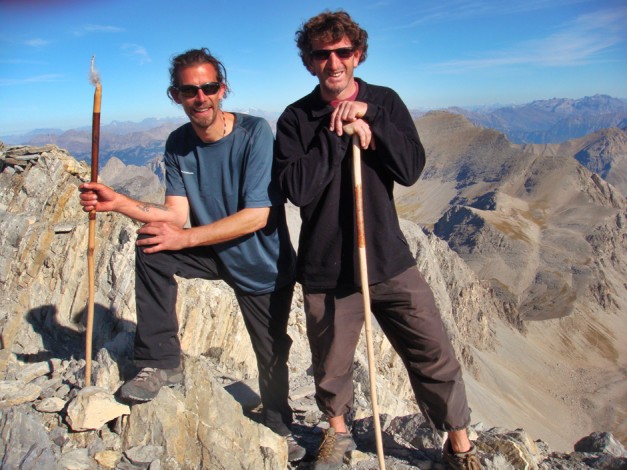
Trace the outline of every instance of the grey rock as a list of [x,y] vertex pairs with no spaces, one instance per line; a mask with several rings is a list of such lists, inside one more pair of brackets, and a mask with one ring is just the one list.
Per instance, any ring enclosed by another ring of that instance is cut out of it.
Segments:
[[578,441],[574,446],[574,450],[577,452],[602,453],[606,453],[616,457],[627,457],[627,454],[623,445],[609,432],[595,432]]
[[52,373],[51,364],[47,362],[39,362],[34,364],[30,364],[21,369],[16,378],[24,383],[28,383],[38,378],[46,375]]
[[68,429],[62,426],[58,426],[53,429],[49,432],[49,438],[56,446],[60,447],[64,447],[68,440]]
[[97,354],[96,360],[93,364],[92,369],[92,382],[94,385],[109,391],[113,393],[121,386],[120,373],[117,362],[111,357],[111,353],[106,348],[101,348]]
[[419,450],[436,449],[442,447],[442,436],[435,432],[426,418],[421,414],[410,415],[410,416],[393,418],[389,431],[400,437]]
[[[121,439],[120,434],[113,432],[107,425],[99,430],[99,435],[104,444],[105,449],[109,449],[115,451],[122,451]],[[116,422],[122,419],[120,418]]]
[[18,381],[0,381],[0,408],[14,406],[32,402],[40,396],[42,388],[32,383],[28,384]]
[[87,445],[88,455],[93,458],[97,453],[107,450],[107,445],[101,437],[97,436]]
[[83,388],[71,402],[67,405],[67,420],[73,431],[97,430],[106,424],[122,415],[131,413],[128,405],[118,402],[111,393],[104,389],[92,386]]
[[161,470],[163,467],[160,460],[156,460],[150,463],[152,464],[149,465],[148,470]]
[[485,432],[479,433],[479,438],[476,443],[477,450],[489,456],[502,456],[514,468],[524,470],[534,470],[538,468],[538,464],[546,457],[541,452],[536,445],[523,430],[504,432],[495,429]]
[[62,399],[55,397],[51,397],[43,399],[34,406],[37,411],[49,413],[55,413],[61,411],[65,406],[66,402]]
[[59,461],[59,467],[65,470],[95,470],[95,462],[90,458],[86,449],[72,449],[63,453]]
[[261,404],[259,393],[258,381],[254,380],[250,380],[248,381],[236,381],[225,386],[224,389],[241,405],[244,410],[253,410]]
[[[123,460],[115,466],[116,470],[146,470],[146,466],[138,466],[131,463]],[[178,468],[176,467],[171,467],[174,468]]]
[[110,450],[105,450],[98,452],[93,456],[95,461],[101,466],[105,468],[111,469],[115,468],[120,461],[121,457],[120,453]]
[[69,233],[70,232],[74,229],[74,225],[70,224],[58,224],[53,227],[55,234]]
[[54,395],[56,397],[64,399],[65,398],[70,398],[70,390],[71,392],[70,386],[66,384],[62,384],[59,388],[55,390]]
[[164,452],[163,446],[147,445],[133,447],[125,451],[124,454],[132,464],[140,466],[149,466],[154,461],[160,459]]
[[0,418],[0,468],[10,469],[15,468],[33,470],[47,468],[55,468],[57,461],[52,444],[45,429],[34,415],[17,409],[4,410]]
[[[123,448],[128,449],[144,445],[158,446],[164,449],[163,460],[172,460],[181,468],[284,468],[287,460],[287,448],[283,439],[266,428],[244,418],[240,405],[211,377],[208,361],[202,358],[187,358],[184,363],[185,381],[183,392],[165,387],[151,403],[133,406],[123,435]],[[237,460],[233,458],[235,449],[244,443],[246,451],[237,454]]]

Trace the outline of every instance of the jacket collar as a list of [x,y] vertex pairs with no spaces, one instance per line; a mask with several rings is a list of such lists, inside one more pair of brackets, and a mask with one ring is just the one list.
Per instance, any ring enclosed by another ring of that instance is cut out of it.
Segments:
[[[314,119],[332,113],[334,109],[331,105],[322,99],[320,93],[320,85],[317,85],[310,94],[311,102],[311,114]],[[357,97],[357,101],[368,95],[367,94],[367,84],[359,78],[355,77],[355,81],[358,82],[359,89]]]

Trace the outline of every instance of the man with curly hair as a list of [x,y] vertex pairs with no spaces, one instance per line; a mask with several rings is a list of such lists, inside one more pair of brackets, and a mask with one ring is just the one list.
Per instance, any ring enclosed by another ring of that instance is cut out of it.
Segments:
[[470,442],[466,429],[471,421],[462,374],[430,288],[417,268],[399,224],[393,197],[394,183],[410,186],[417,181],[425,165],[425,152],[410,114],[399,96],[390,88],[370,84],[354,76],[354,70],[366,59],[368,47],[366,32],[344,11],[325,12],[309,19],[295,35],[303,65],[319,82],[312,92],[286,108],[277,124],[275,163],[281,189],[300,210],[302,222],[297,263],[297,280],[303,285],[308,337],[311,349],[318,407],[328,416],[329,425],[318,453],[315,469],[340,468],[345,453],[356,448],[344,416],[351,410],[353,398],[353,363],[355,350],[364,321],[351,173],[351,139],[343,127],[348,126],[359,139],[363,157],[362,173],[371,309],[383,331],[404,362],[416,398],[421,408],[437,429],[448,433],[443,455],[451,468],[480,469],[474,445]]

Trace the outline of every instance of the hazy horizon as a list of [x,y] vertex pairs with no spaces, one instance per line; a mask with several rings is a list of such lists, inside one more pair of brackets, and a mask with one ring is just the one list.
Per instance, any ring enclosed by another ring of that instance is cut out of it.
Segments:
[[[210,4],[192,0],[182,8],[161,0],[111,1],[75,0],[7,0],[0,3],[4,29],[0,41],[0,135],[10,135],[38,128],[75,128],[91,124],[94,88],[88,78],[92,55],[102,82],[102,122],[137,121],[149,116],[159,118],[184,115],[167,97],[169,58],[186,50],[206,46],[225,64],[232,90],[224,108],[239,110],[252,108],[278,112],[313,88],[317,80],[304,69],[294,42],[294,34],[304,21],[323,10],[319,4],[289,2],[285,0]],[[525,2],[503,2],[495,0],[444,0],[438,3],[406,2],[401,0],[333,1],[324,5],[331,10],[344,9],[369,33],[368,57],[355,73],[368,82],[388,86],[396,90],[410,109],[432,109],[521,103],[554,98],[577,98],[599,94],[627,98],[627,7],[622,0],[529,0]]]
[[[48,126],[50,127],[33,127],[20,132],[6,133],[0,129],[0,140],[9,137],[15,137],[35,135],[48,131],[53,131],[56,133],[61,133],[73,130],[87,130],[91,131],[91,122],[79,126],[63,127]],[[526,105],[536,101],[545,101],[543,100],[530,100],[532,101],[521,103],[498,103],[481,105],[461,106],[452,105],[447,107],[417,108],[409,109],[413,113],[425,113],[430,111],[453,108],[459,108],[471,111],[474,110],[497,109],[502,107]],[[187,116],[180,110],[179,115],[164,116],[162,117],[149,116],[141,118],[121,120],[122,119],[113,119],[109,121],[101,120],[101,126],[109,126],[115,123],[126,124],[140,124],[146,121],[152,120],[159,121],[187,121]],[[231,109],[227,107],[228,102],[225,102],[224,109],[230,111],[254,114],[256,113],[261,116],[266,118],[277,119],[282,111],[268,111],[261,109],[252,108],[246,109]],[[580,97],[557,97],[547,98],[546,100],[556,99],[579,100],[589,96],[582,96]],[[627,98],[617,97],[599,93],[599,95],[604,95],[627,102]]]

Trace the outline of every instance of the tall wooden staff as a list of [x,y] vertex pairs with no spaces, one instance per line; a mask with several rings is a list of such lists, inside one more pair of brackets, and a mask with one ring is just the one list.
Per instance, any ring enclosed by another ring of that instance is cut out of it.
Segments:
[[372,330],[369,284],[367,266],[365,228],[363,204],[363,194],[361,172],[361,152],[358,136],[350,125],[344,127],[344,131],[352,136],[353,170],[353,181],[358,241],[360,272],[364,309],[365,331],[367,350],[371,397],[377,454],[380,469],[384,470],[385,466],[376,388],[375,363]]
[[[95,243],[96,221],[96,210],[94,209],[89,212],[89,231],[87,256],[88,264],[89,292],[87,317],[86,332],[86,342],[85,355],[86,361],[85,384],[87,386],[91,385],[91,362],[95,296],[95,265],[94,261]],[[97,182],[98,178],[98,164],[100,129],[100,116],[102,89],[99,75],[94,67],[95,57],[91,57],[90,82],[95,85],[92,126],[91,176],[91,182]]]

